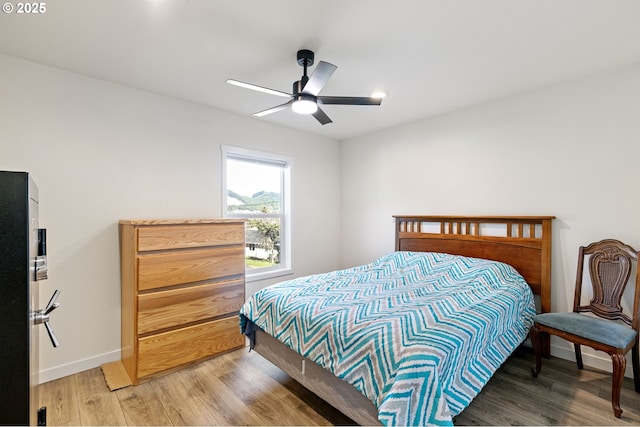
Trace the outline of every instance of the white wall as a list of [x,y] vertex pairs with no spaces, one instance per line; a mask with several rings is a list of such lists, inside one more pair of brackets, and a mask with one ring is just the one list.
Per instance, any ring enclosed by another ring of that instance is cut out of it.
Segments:
[[[342,266],[361,264],[393,250],[394,230],[392,214],[557,215],[553,228],[552,310],[569,310],[572,306],[578,246],[605,238],[617,238],[640,250],[640,196],[635,186],[640,182],[640,64],[585,79],[417,122],[342,142]],[[562,340],[553,340],[552,354],[573,359],[573,349]],[[584,362],[610,369],[610,360],[604,354],[605,359],[586,358]],[[631,306],[628,292],[625,296],[625,305]]]
[[[219,217],[221,213],[220,170],[220,144],[231,145],[294,156],[294,267],[296,276],[364,263],[393,249],[393,214],[556,214],[553,248],[553,309],[568,309],[571,303],[578,245],[605,238],[619,238],[640,249],[640,227],[636,226],[640,200],[634,185],[639,182],[640,126],[640,65],[410,124],[339,143],[335,141],[251,119],[0,55],[0,170],[31,171],[41,191],[41,224],[48,229],[50,277],[42,286],[43,305],[54,289],[62,289],[61,307],[51,318],[62,345],[54,350],[41,330],[41,381],[45,381],[120,358],[120,294],[117,223],[120,218]],[[553,341],[552,353],[571,359],[572,350],[562,341]],[[611,363],[587,356],[584,361],[607,369]],[[248,285],[248,293],[276,280]]]
[[[221,144],[243,147],[287,155],[294,158],[293,183],[293,247],[295,276],[331,270],[339,266],[339,191],[339,145],[337,141],[268,124],[259,120],[225,113],[200,106],[0,55],[0,170],[29,171],[40,189],[40,224],[48,229],[49,278],[41,287],[40,299],[43,306],[54,289],[62,289],[61,307],[53,313],[51,322],[62,346],[52,349],[43,328],[41,335],[41,382],[93,367],[120,357],[120,285],[117,223],[119,219],[221,217]],[[248,284],[248,293],[274,281]]]

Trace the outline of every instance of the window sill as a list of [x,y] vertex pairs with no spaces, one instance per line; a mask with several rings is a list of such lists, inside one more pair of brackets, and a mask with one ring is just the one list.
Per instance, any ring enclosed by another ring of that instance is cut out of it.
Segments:
[[283,276],[292,275],[293,273],[292,269],[288,268],[283,268],[285,269],[272,270],[261,272],[249,273],[250,270],[246,270],[245,278],[245,282],[251,282],[274,278]]

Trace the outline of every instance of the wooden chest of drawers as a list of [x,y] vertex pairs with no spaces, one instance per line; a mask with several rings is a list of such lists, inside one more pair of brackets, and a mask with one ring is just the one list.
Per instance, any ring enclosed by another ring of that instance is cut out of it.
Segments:
[[119,224],[121,261],[122,307],[122,362],[133,384],[164,374],[184,365],[203,360],[217,354],[244,346],[245,340],[239,329],[238,311],[244,301],[245,274],[244,220],[201,219],[197,220],[121,220]]

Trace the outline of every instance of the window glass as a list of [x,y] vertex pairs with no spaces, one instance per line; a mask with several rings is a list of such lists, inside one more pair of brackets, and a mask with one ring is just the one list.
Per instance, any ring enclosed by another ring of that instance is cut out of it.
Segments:
[[290,186],[290,168],[291,160],[275,156],[238,149],[223,148],[224,192],[224,212],[226,217],[246,218],[246,259],[247,279],[266,273],[288,273],[290,269],[290,258],[288,254],[289,231],[288,227],[290,214],[288,194]]
[[282,165],[260,163],[256,161],[249,161],[230,157],[227,161],[227,213],[281,213]]

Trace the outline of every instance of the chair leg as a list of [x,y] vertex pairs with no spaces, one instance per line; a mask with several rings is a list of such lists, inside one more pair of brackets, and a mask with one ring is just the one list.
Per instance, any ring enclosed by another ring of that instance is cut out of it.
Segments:
[[541,338],[541,334],[535,323],[530,330],[529,334],[532,345],[535,355],[535,366],[532,370],[532,374],[534,378],[537,378],[539,373],[541,370],[542,357]]
[[578,369],[583,369],[583,361],[582,357],[581,348],[579,344],[574,344],[574,348]]
[[616,418],[620,418],[623,411],[620,407],[619,403],[621,390],[623,382],[626,365],[626,359],[624,354],[611,354],[612,361],[613,365],[612,392],[611,398],[613,411]]
[[631,350],[632,354],[632,362],[634,381],[635,391],[640,393],[640,364],[639,349],[639,345],[637,341],[635,345]]

